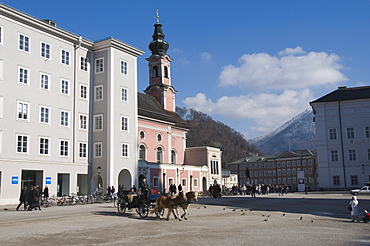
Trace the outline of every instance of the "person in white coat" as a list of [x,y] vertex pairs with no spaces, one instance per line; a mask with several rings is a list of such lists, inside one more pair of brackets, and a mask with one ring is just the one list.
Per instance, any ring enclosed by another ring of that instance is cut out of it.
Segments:
[[358,213],[359,215],[358,210],[358,205],[359,203],[356,196],[353,196],[351,202],[350,200],[349,205],[351,208],[351,213],[352,221],[353,223],[356,219],[356,221],[359,222]]

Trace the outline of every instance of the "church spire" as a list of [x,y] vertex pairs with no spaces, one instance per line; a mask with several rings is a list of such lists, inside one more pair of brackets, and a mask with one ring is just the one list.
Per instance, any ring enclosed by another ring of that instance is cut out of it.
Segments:
[[150,42],[149,47],[149,48],[154,56],[155,55],[165,56],[167,51],[169,47],[169,44],[165,41],[164,40],[165,35],[163,33],[162,28],[162,24],[160,24],[159,19],[158,10],[156,10],[156,24],[154,24],[154,34],[152,35],[153,41]]

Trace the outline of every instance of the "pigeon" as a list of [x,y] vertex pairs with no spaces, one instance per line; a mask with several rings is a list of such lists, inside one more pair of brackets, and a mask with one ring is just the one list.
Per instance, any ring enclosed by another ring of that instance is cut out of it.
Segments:
[[200,209],[200,207],[197,208]]
[[244,211],[241,215],[245,215]]
[[300,220],[304,219],[302,218],[304,217],[300,217]]
[[243,210],[242,208],[241,212],[245,211]]
[[252,211],[252,209],[249,210]]
[[203,207],[206,208],[206,206]]
[[234,211],[236,211],[236,209],[231,210]]
[[269,220],[267,218],[263,220],[266,222]]
[[224,211],[226,208],[223,208]]
[[266,215],[266,217],[271,217],[270,213],[269,215]]
[[310,221],[313,223],[313,220]]
[[285,213],[283,213],[283,216],[285,216]]

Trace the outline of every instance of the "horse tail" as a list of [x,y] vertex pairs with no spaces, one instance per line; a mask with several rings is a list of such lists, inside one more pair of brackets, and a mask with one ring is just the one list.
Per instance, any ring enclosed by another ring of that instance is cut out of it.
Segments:
[[159,202],[160,204],[159,200],[159,196],[156,200],[156,207],[155,205],[154,209],[153,209],[149,212],[152,214],[158,211],[159,209]]

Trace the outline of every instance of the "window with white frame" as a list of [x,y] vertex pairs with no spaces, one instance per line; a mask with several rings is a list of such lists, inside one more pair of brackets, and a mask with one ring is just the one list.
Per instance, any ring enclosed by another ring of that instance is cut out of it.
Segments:
[[18,101],[17,104],[17,118],[21,120],[29,120],[29,103]]
[[127,65],[128,65],[126,61],[121,61],[121,73],[123,74],[127,74]]
[[103,85],[98,85],[100,86],[95,86],[94,94],[94,98],[96,102],[97,101],[103,100]]
[[157,147],[156,152],[157,159],[157,163],[162,163],[163,161],[163,149],[161,147]]
[[338,161],[339,160],[338,151],[339,150],[332,150],[330,151],[331,155],[331,161]]
[[124,116],[121,116],[121,130],[124,131],[128,131],[128,117]]
[[18,83],[28,85],[29,75],[29,69],[23,67],[19,67],[19,72]]
[[153,186],[159,186],[159,177],[155,177],[157,176],[153,177]]
[[121,100],[127,102],[128,100],[128,89],[126,88],[121,88]]
[[39,139],[39,154],[42,155],[49,155],[49,144],[50,140],[49,138],[41,137]]
[[357,160],[356,151],[355,149],[349,149],[348,152],[349,161],[355,161]]
[[347,139],[354,139],[355,137],[354,128],[353,127],[349,127],[348,129],[347,127]]
[[171,164],[176,164],[176,151],[175,150],[171,150]]
[[67,65],[71,64],[70,63],[70,55],[69,51],[67,51],[63,49],[61,51],[61,63]]
[[80,114],[79,117],[79,129],[82,130],[86,130],[87,128],[87,115]]
[[47,74],[41,73],[40,76],[40,88],[45,90],[49,90],[49,86],[50,76]]
[[82,84],[80,86],[80,98],[83,99],[87,99],[87,86]]
[[[219,174],[219,168],[218,161],[211,160],[211,174]],[[259,175],[262,176],[262,173]]]
[[187,180],[183,178],[182,181],[182,186],[185,187],[187,186]]
[[69,145],[69,141],[67,140],[60,140],[60,156],[68,157]]
[[356,175],[351,175],[351,185],[358,185],[358,176]]
[[102,157],[102,143],[100,142],[96,143],[94,143],[94,157],[99,158],[97,157]]
[[80,69],[84,71],[87,71],[88,69],[88,58],[84,57],[81,57],[80,60]]
[[99,59],[95,59],[95,73],[100,73],[104,72],[104,58],[97,58]]
[[29,52],[30,42],[30,38],[28,36],[21,34],[19,34],[19,50],[26,51],[24,52]]
[[41,43],[41,57],[45,58],[46,59],[50,59],[50,45],[46,43],[42,42]]
[[86,158],[87,156],[87,144],[83,142],[80,142],[79,145],[79,158]]
[[69,93],[69,81],[64,79],[61,79],[60,90],[61,94],[68,95]]
[[49,123],[50,108],[48,107],[42,106],[41,105],[39,109],[40,111],[40,123],[49,124],[50,122]]
[[26,135],[22,135],[18,134],[17,137],[17,153],[23,153],[27,154],[28,152],[28,136]]
[[94,129],[95,131],[99,131],[103,130],[103,115],[94,115]]
[[198,185],[198,179],[194,179],[194,186],[197,187]]
[[330,128],[329,131],[329,139],[332,140],[336,140],[337,138],[337,133],[335,128]]
[[139,148],[139,160],[146,160],[146,147],[144,145],[140,145]]
[[366,126],[365,129],[365,136],[366,138],[370,138],[370,126]]
[[122,157],[128,157],[128,144],[126,143],[122,143],[121,147],[122,151]]
[[60,110],[60,126],[68,127],[69,125],[69,112],[64,110]]
[[145,133],[142,129],[139,134],[140,139],[143,140],[145,139]]

